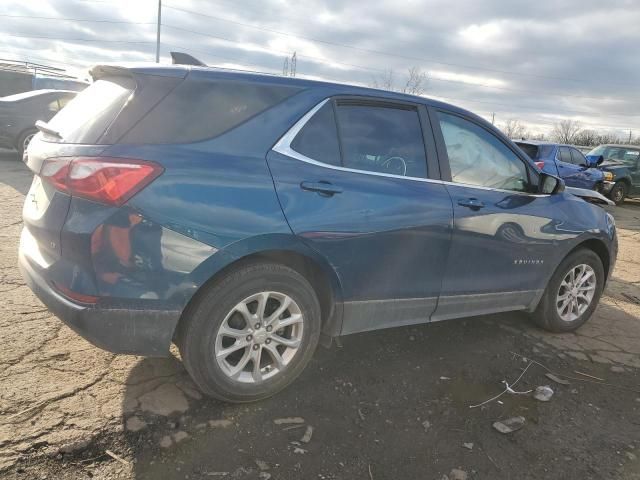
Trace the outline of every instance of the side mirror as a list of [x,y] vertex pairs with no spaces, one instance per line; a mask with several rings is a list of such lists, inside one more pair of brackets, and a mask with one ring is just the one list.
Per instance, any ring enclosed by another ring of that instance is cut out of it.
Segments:
[[596,167],[603,163],[604,159],[605,158],[601,155],[589,155],[585,157],[587,161],[586,167]]
[[556,194],[564,191],[565,187],[565,182],[561,178],[550,175],[544,172],[541,172],[539,178],[539,193],[546,194]]

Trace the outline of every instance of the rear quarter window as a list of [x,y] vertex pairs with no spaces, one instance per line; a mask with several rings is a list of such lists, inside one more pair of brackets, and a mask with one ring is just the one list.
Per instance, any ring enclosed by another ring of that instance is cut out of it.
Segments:
[[213,80],[187,80],[183,82],[122,138],[121,143],[141,144],[189,143],[212,138],[224,133],[300,91],[294,87],[245,82]]

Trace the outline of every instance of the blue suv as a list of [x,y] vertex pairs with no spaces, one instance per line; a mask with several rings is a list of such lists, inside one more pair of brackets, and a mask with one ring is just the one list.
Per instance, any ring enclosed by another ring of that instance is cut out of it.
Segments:
[[567,186],[586,189],[595,190],[599,192],[608,191],[612,183],[613,176],[597,168],[601,160],[585,157],[585,155],[573,146],[546,142],[532,141],[516,141],[515,143],[529,156],[542,171],[562,178]]
[[25,160],[35,177],[25,201],[19,260],[22,274],[33,291],[67,325],[99,347],[118,353],[166,356],[173,341],[178,347],[187,370],[204,393],[227,401],[244,402],[264,398],[280,390],[300,374],[320,341],[363,331],[505,311],[526,310],[540,326],[555,332],[574,331],[592,315],[616,260],[617,242],[613,218],[598,206],[569,193],[560,179],[539,171],[520,149],[484,120],[465,110],[429,99],[351,86],[195,67],[155,66],[97,66],[92,69],[93,83],[47,123],[38,122],[39,133],[29,145]]

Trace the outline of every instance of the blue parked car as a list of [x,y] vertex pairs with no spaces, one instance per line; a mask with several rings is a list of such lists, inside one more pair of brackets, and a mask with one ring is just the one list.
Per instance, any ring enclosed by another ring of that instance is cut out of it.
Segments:
[[[344,85],[196,67],[100,66],[91,69],[95,82],[48,123],[37,123],[41,132],[30,143],[25,160],[35,176],[24,205],[19,266],[30,288],[61,320],[97,346],[114,352],[144,355],[167,355],[172,341],[178,346],[186,368],[204,393],[227,401],[244,402],[264,398],[282,389],[301,373],[321,340],[363,331],[505,311],[524,310],[541,326],[555,332],[573,331],[589,319],[616,261],[617,241],[613,218],[600,207],[568,192],[561,179],[539,171],[528,157],[494,127],[469,111],[425,98]],[[594,192],[575,191],[594,202],[605,198]]]
[[600,162],[596,159],[589,159],[575,147],[568,145],[527,140],[515,142],[535,163],[542,171],[563,179],[567,186],[585,189],[595,190],[601,192],[608,188],[613,177],[597,168]]

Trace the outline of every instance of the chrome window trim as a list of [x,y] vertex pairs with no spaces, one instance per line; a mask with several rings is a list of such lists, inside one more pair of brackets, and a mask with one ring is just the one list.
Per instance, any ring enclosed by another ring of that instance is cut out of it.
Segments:
[[382,177],[414,181],[479,189],[489,191],[501,192],[536,197],[545,197],[551,194],[533,194],[529,193],[481,186],[477,185],[454,182],[425,178],[382,173],[356,169],[333,165],[318,161],[304,155],[292,149],[291,144],[300,131],[306,124],[332,97],[329,97],[323,100],[310,110],[285,133],[272,148],[273,151],[306,163],[325,168],[340,171]]

